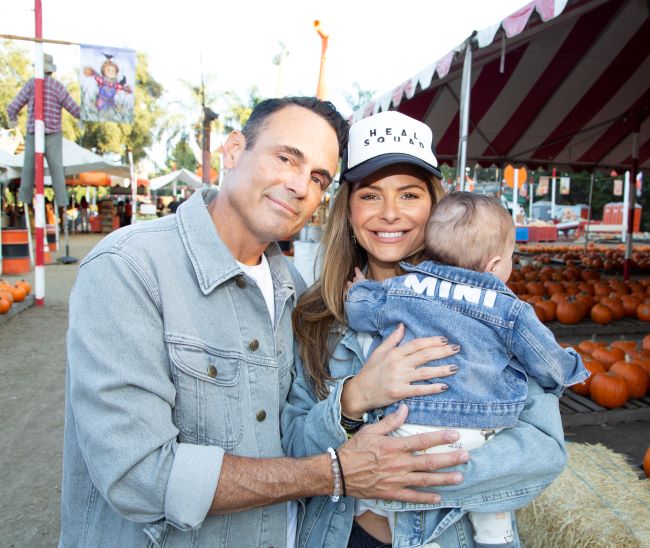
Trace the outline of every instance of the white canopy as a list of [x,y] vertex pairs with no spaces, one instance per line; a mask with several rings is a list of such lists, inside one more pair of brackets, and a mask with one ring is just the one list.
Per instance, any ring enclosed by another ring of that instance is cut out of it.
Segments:
[[171,183],[180,183],[185,184],[194,189],[202,188],[202,180],[194,173],[184,168],[181,169],[155,178],[150,180],[150,190],[153,191],[157,190]]
[[[95,153],[78,145],[71,141],[63,138],[62,151],[64,169],[65,175],[72,175],[85,172],[96,171],[123,177],[130,177],[130,172],[129,167],[124,165],[117,165],[112,163]],[[0,167],[7,169],[6,179],[19,178],[24,159],[24,153],[14,155],[1,153],[0,156]],[[45,159],[45,174],[49,176],[49,171],[47,167],[47,162]]]

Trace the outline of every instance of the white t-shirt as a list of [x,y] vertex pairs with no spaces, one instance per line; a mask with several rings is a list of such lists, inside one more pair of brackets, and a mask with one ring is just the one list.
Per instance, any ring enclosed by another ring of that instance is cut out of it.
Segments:
[[[237,261],[237,263],[244,272],[249,276],[254,279],[264,298],[272,324],[275,326],[275,312],[273,282],[269,264],[265,255],[262,255],[262,261],[257,265],[252,266],[246,265]],[[296,544],[297,524],[297,513],[298,509],[297,502],[293,501],[287,501],[287,548],[294,548]]]

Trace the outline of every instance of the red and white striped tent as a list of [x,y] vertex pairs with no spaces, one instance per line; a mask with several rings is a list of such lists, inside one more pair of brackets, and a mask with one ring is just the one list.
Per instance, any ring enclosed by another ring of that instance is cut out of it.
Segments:
[[[447,55],[383,96],[354,113],[352,119],[357,120],[383,110],[397,110],[427,123],[433,130],[438,156],[441,162],[464,167],[476,163],[483,165],[525,164],[531,168],[556,166],[577,171],[585,169],[630,169],[632,165],[633,141],[638,143],[638,169],[650,169],[650,3],[646,0],[535,0],[493,26],[475,33]],[[466,161],[463,153],[463,124],[466,128]],[[466,105],[469,109],[466,124],[462,123]]]

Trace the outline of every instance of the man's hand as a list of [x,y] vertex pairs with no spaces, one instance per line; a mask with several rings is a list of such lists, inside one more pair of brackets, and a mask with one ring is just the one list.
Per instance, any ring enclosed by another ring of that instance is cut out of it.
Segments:
[[432,446],[452,443],[458,439],[458,433],[452,430],[405,437],[391,437],[386,435],[402,425],[409,411],[405,405],[401,405],[399,409],[376,424],[366,426],[338,449],[344,476],[348,495],[360,498],[374,498],[430,504],[434,504],[440,501],[440,496],[434,493],[417,491],[412,487],[426,487],[462,483],[463,475],[457,472],[434,472],[436,470],[467,462],[470,454],[465,451],[429,454],[414,454],[414,452],[424,451]]

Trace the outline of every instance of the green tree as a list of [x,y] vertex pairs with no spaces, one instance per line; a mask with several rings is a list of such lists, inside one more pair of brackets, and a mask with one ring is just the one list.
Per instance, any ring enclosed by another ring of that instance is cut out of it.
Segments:
[[167,161],[167,165],[170,170],[171,171],[183,168],[187,169],[193,172],[197,169],[198,164],[189,144],[187,135],[183,135],[173,148],[170,156]]
[[342,94],[352,111],[355,111],[361,108],[371,101],[371,100],[376,91],[364,90],[356,81],[352,85],[353,90],[350,92],[343,92]]

